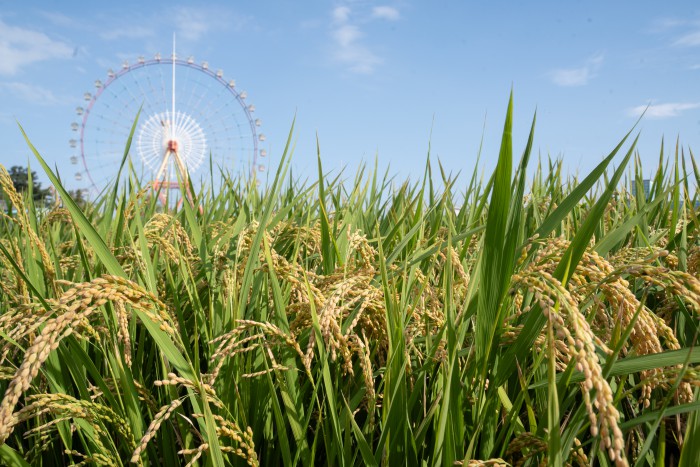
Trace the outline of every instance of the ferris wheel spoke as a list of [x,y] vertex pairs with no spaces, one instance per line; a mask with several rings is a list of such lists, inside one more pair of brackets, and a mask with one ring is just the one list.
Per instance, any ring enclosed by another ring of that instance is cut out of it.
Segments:
[[188,133],[194,131],[195,131],[195,129],[199,128],[199,126],[188,114],[183,120],[181,123],[181,127],[184,132]]
[[[157,96],[158,94],[157,90],[153,86],[149,76],[146,81],[148,84],[148,89],[144,88],[143,80],[134,80],[139,90],[141,96]],[[146,109],[147,113],[154,113],[153,98],[147,100],[148,105]]]
[[179,95],[182,108],[186,109],[190,109],[194,107],[193,104],[195,96],[199,95],[199,85],[198,76],[193,76],[193,70],[188,67],[185,72],[185,82],[191,83],[188,87],[184,88],[181,87],[182,92]]
[[205,117],[206,118],[213,121],[221,121],[217,119],[226,111],[224,110],[230,109],[228,103],[223,103],[223,105],[220,105],[211,109],[210,110]]
[[210,90],[210,86],[208,85],[211,81],[211,77],[205,73],[201,73],[197,70],[190,68],[187,73],[188,75],[190,85],[188,87],[188,92],[189,96],[188,100],[191,101],[192,97],[196,96],[200,97],[203,95],[211,94]]
[[119,105],[115,107],[120,108],[122,112],[129,113],[133,113],[130,120],[133,120],[136,115],[138,97],[131,92],[130,88],[122,83],[120,83],[120,87],[116,89],[112,89],[108,88],[113,99]]
[[120,98],[117,94],[111,93],[115,100],[113,101],[121,105],[113,105],[109,102],[104,102],[105,113],[96,117],[107,121],[116,128],[125,131],[127,135],[130,130],[139,107],[134,106],[135,101],[130,102]]

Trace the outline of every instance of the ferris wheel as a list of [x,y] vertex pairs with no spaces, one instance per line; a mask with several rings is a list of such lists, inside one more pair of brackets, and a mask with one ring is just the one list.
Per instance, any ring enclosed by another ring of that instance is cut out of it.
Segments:
[[[225,79],[222,70],[212,70],[207,62],[196,63],[194,58],[181,59],[176,56],[174,45],[172,57],[166,58],[157,53],[153,59],[140,58],[132,64],[125,61],[117,72],[109,69],[106,80],[95,80],[94,91],[83,94],[85,104],[75,109],[79,119],[71,124],[73,135],[69,142],[72,151],[70,162],[75,167],[74,178],[96,194],[115,181],[133,123],[140,108],[141,112],[133,137],[130,152],[132,164],[138,176],[152,183],[158,191],[177,189],[179,180],[189,180],[199,176],[204,180],[214,179],[213,175],[223,171],[230,174],[253,175],[266,169],[261,160],[267,156],[267,150],[259,148],[266,136],[259,132],[261,120],[253,117],[255,106],[247,102],[247,92],[237,90],[235,80]],[[123,170],[122,179],[127,176],[128,170]]]

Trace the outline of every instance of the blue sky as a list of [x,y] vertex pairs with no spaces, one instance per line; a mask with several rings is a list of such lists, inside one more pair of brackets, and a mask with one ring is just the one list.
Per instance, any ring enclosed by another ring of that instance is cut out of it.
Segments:
[[173,31],[177,34],[178,56],[205,60],[246,90],[267,138],[260,146],[268,151],[267,167],[275,168],[295,115],[293,171],[300,177],[315,176],[317,134],[325,169],[335,171],[346,165],[350,175],[362,161],[377,162],[401,179],[421,176],[429,143],[433,160],[440,159],[448,172],[472,173],[483,132],[484,142],[481,165],[488,171],[495,164],[508,96],[512,86],[515,100],[514,151],[520,156],[533,114],[537,110],[535,151],[563,159],[569,173],[587,172],[610,151],[633,125],[641,109],[651,104],[641,124],[639,151],[648,173],[657,162],[662,135],[670,148],[678,135],[683,147],[700,148],[700,6],[695,2],[588,2],[326,1],[248,2],[142,2],[0,1],[0,135],[3,141],[0,161],[4,166],[35,164],[15,124],[19,121],[44,157],[58,167],[73,189],[81,186],[72,176],[83,167],[70,165],[71,122],[77,121],[75,110],[96,79],[106,80],[109,67],[118,70],[123,61],[171,53]]

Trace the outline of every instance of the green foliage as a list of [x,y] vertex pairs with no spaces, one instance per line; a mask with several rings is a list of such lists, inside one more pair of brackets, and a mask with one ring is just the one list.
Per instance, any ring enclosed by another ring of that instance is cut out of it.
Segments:
[[497,166],[491,178],[480,180],[476,167],[466,187],[427,160],[424,179],[406,184],[362,165],[354,178],[324,174],[319,146],[317,182],[303,185],[290,174],[291,134],[273,181],[261,190],[254,181],[221,175],[219,192],[203,188],[180,207],[159,205],[157,197],[139,185],[125,150],[121,168],[131,183],[106,189],[103,196],[84,204],[65,189],[37,151],[28,143],[61,199],[60,207],[40,210],[31,200],[40,188],[18,191],[11,174],[0,171],[0,183],[16,209],[0,217],[0,389],[5,394],[0,405],[0,458],[7,465],[128,464],[277,465],[528,465],[697,464],[700,352],[696,349],[700,308],[700,239],[696,209],[698,173],[692,152],[662,156],[646,197],[638,193],[643,170],[627,135],[589,175],[580,180],[563,174],[561,160],[531,160],[535,120],[516,167],[513,158],[512,97],[508,106]]

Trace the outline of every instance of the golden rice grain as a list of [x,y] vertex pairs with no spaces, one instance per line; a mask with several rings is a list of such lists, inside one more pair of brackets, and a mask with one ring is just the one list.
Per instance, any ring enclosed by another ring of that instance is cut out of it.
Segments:
[[162,305],[158,299],[135,283],[115,276],[103,276],[90,282],[77,284],[62,295],[54,307],[58,312],[56,317],[48,320],[39,335],[25,353],[24,360],[6,389],[4,397],[0,405],[0,443],[5,441],[13,430],[12,417],[14,408],[22,394],[28,389],[43,363],[52,351],[58,348],[61,340],[80,329],[82,324],[90,319],[100,307],[110,301],[127,303],[130,307],[138,309],[166,329],[172,331],[168,321],[163,319]]
[[175,399],[169,404],[163,407],[156,413],[154,417],[139,443],[133,451],[130,461],[132,463],[141,463],[141,454],[145,449],[150,441],[155,435],[162,424],[169,419],[173,412],[179,408],[183,403],[185,399],[180,397],[179,399]]

